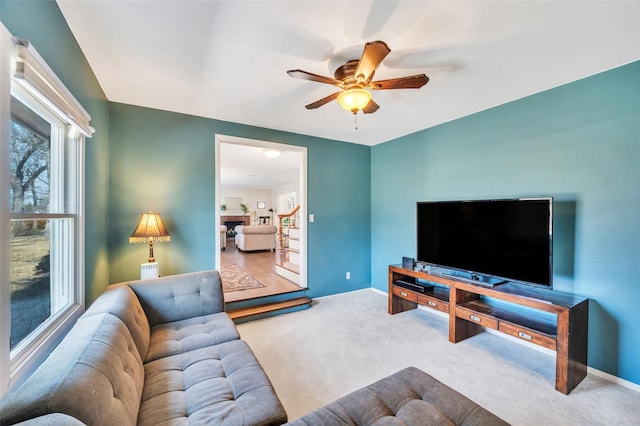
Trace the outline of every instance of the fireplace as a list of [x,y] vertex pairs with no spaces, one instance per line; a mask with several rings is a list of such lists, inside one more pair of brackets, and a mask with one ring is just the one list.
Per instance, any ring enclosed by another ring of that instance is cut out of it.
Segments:
[[234,229],[235,229],[236,226],[240,225],[244,225],[244,221],[225,221],[224,224],[227,228],[227,239],[235,237],[236,233]]
[[249,225],[249,216],[221,216],[221,223],[227,227],[227,239],[235,237],[236,233],[235,234],[234,228],[238,225],[245,225],[245,226]]

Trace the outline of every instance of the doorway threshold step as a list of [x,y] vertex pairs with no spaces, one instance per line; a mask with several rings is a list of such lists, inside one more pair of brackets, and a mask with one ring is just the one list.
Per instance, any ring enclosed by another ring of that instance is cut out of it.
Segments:
[[300,285],[300,278],[298,265],[294,264],[290,262],[286,262],[283,264],[275,264],[275,273],[280,276],[281,276],[298,285]]
[[235,309],[227,312],[227,313],[231,319],[236,320],[275,312],[293,308],[308,308],[312,302],[311,298],[305,296],[292,299],[244,308]]
[[299,265],[291,262],[283,261],[285,262],[279,262],[274,265],[278,267],[286,269],[296,274],[299,274]]

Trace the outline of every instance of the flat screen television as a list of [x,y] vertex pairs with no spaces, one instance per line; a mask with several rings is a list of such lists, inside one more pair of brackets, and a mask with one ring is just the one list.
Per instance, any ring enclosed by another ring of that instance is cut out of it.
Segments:
[[478,200],[470,201],[430,201],[417,203],[417,261],[451,270],[480,283],[494,283],[498,280],[519,282],[552,288],[552,198],[535,199]]

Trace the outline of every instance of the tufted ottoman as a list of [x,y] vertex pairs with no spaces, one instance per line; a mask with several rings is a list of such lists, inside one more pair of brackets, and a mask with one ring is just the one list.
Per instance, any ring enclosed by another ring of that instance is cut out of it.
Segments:
[[374,425],[379,426],[390,425],[500,425],[509,425],[499,418],[461,394],[443,384],[424,372],[414,367],[409,367],[357,391],[351,393],[288,424],[296,426],[311,425],[331,426],[336,425]]

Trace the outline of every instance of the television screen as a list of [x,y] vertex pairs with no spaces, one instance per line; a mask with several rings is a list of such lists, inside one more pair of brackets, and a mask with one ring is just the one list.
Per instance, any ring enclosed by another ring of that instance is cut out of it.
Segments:
[[480,275],[552,287],[552,202],[551,198],[539,199],[421,202],[417,202],[417,260],[430,264]]

